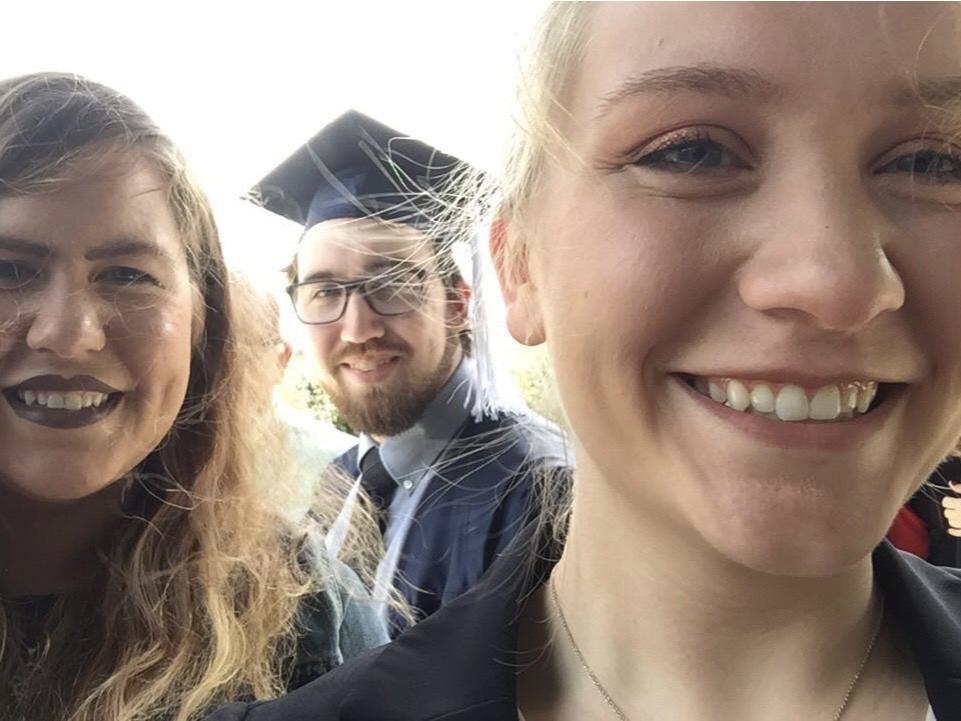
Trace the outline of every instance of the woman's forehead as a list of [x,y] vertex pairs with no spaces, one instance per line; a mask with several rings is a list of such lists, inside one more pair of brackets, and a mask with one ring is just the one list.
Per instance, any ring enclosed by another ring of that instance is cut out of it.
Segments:
[[[594,8],[588,23],[584,55],[573,80],[573,93],[566,99],[575,116],[592,119],[639,80],[678,69],[708,67],[737,71],[764,80],[751,90],[765,89],[786,99],[809,100],[812,94],[896,95],[897,84],[907,88],[916,80],[945,80],[961,76],[961,25],[957,5],[942,3],[607,3]],[[693,88],[698,80],[690,74],[676,82],[674,78],[644,87],[664,95]],[[730,76],[733,87],[744,79]]]
[[38,254],[52,256],[106,252],[109,247],[117,253],[123,248],[127,255],[134,253],[164,258],[173,263],[186,257],[182,239],[161,178],[149,165],[134,164],[62,182],[43,192],[0,197],[0,239],[15,240],[23,247],[36,246]]

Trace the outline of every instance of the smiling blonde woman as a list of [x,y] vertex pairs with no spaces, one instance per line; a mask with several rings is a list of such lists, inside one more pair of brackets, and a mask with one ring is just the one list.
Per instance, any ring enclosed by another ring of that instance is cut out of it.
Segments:
[[[275,425],[263,409],[260,368],[263,340],[247,315],[236,312],[210,207],[172,144],[131,100],[101,85],[70,75],[42,74],[0,81],[0,512],[0,717],[21,721],[187,721],[220,701],[268,697],[314,678],[358,651],[386,639],[385,631],[362,601],[358,581],[315,552],[310,529],[284,521],[290,478]],[[271,458],[273,474],[264,478],[265,457]]]
[[529,543],[499,562],[482,584],[391,644],[285,699],[214,715],[223,720],[564,721],[615,719],[638,721],[955,721],[961,714],[961,572],[931,566],[882,540],[896,513],[961,439],[961,153],[957,107],[961,92],[961,19],[957,5],[934,3],[558,3],[548,11],[522,91],[523,129],[507,165],[493,238],[513,336],[529,344],[547,343],[574,440],[576,463],[573,498],[560,503],[548,491]]

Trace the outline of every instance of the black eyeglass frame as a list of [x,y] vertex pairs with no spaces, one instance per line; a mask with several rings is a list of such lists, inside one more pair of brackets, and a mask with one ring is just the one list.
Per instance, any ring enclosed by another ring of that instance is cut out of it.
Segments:
[[[307,325],[328,325],[340,321],[345,314],[352,294],[357,290],[372,312],[383,317],[397,317],[411,313],[419,309],[426,300],[426,292],[420,292],[417,305],[406,310],[393,313],[386,313],[378,310],[370,300],[369,296],[376,291],[366,288],[372,284],[383,284],[383,277],[373,277],[344,283],[335,282],[328,280],[310,280],[289,284],[285,290],[291,301],[295,314],[300,322]],[[344,300],[339,314],[330,321],[308,321],[303,319],[298,310],[295,295],[297,289],[301,287],[319,285],[324,284],[336,286],[345,290]],[[420,270],[414,270],[420,282],[426,284],[433,274]]]

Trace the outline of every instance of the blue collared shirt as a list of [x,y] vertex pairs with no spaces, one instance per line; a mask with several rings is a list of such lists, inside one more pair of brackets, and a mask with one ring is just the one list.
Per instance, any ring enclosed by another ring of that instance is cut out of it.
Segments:
[[[438,460],[468,420],[474,387],[474,364],[465,358],[457,367],[450,378],[426,409],[420,420],[408,430],[384,440],[380,447],[381,460],[397,485],[388,512],[384,543],[387,549],[406,519],[412,518]],[[367,452],[378,445],[368,434],[360,434],[358,446],[358,464]]]
[[[474,362],[465,358],[414,426],[380,444],[381,461],[398,486],[389,506],[384,537],[386,552],[378,570],[378,597],[388,585],[394,585],[422,618],[472,587],[513,538],[525,518],[534,469],[541,467],[554,468],[566,465],[567,447],[559,431],[537,416],[504,411],[477,421],[470,412],[476,388]],[[378,444],[368,435],[361,435],[358,445],[335,462],[355,478],[359,477],[359,459]],[[393,622],[391,631],[395,634],[400,629]]]

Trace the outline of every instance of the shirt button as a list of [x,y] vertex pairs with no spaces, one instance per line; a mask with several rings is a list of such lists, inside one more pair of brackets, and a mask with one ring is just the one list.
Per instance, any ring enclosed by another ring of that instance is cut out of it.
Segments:
[[411,489],[413,485],[412,481],[408,480],[404,480],[406,481],[403,481],[403,487],[406,491]]

